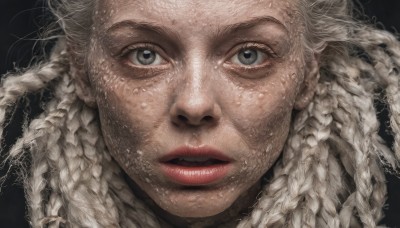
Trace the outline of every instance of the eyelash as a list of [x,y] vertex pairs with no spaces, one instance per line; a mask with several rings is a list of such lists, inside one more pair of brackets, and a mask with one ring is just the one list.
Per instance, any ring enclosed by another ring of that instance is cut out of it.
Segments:
[[[233,54],[229,55],[228,59],[230,59],[241,52],[241,51],[248,50],[252,50],[259,51],[264,54],[268,58],[276,58],[278,57],[272,49],[267,46],[263,44],[257,43],[243,43],[245,44],[238,45],[230,52]],[[254,65],[248,66],[243,65],[243,67],[248,68],[253,68],[257,66],[263,65],[265,64],[259,64],[255,66]]]
[[119,56],[120,58],[124,59],[124,61],[128,62],[128,64],[132,66],[142,68],[152,68],[161,66],[166,64],[154,65],[141,65],[135,64],[130,60],[129,59],[129,55],[133,54],[134,52],[139,50],[141,49],[153,51],[155,53],[163,60],[161,61],[170,62],[163,56],[165,56],[164,51],[157,45],[150,43],[140,43],[142,44],[138,44],[132,45],[124,49]]
[[154,45],[150,43],[140,43],[142,44],[137,44],[131,45],[127,47],[123,50],[122,51],[119,55],[119,56],[123,57],[127,55],[128,55],[135,50],[143,48],[144,49],[156,50],[155,49],[155,45]]

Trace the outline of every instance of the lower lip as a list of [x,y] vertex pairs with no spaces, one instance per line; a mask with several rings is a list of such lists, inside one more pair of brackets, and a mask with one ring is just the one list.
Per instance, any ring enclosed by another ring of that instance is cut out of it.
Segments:
[[190,167],[177,165],[173,164],[164,163],[160,166],[162,171],[172,182],[182,185],[191,186],[195,186],[208,185],[217,182],[223,178],[228,174],[230,167],[230,163],[207,166]]

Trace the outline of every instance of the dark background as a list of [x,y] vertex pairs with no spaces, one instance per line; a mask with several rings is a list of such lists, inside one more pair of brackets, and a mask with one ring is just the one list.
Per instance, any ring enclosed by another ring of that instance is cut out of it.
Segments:
[[[43,26],[48,13],[43,7],[43,3],[33,0],[0,0],[0,75],[12,70],[16,67],[21,68],[28,66],[32,58],[32,55],[41,54],[40,44],[34,39],[38,37],[37,31]],[[0,191],[0,228],[17,227],[28,227],[25,217],[25,213],[26,208],[23,191],[19,185],[13,184],[15,176],[11,176],[5,183],[5,188]],[[370,16],[371,21],[379,22],[379,27],[384,28],[392,32],[400,31],[400,0],[360,0],[364,7],[365,13]],[[400,180],[392,176],[388,175],[389,197],[386,210],[386,217],[382,223],[390,227],[400,227]],[[11,133],[6,137],[12,140],[16,133]],[[0,176],[4,175],[4,170],[0,170]],[[384,136],[389,143],[391,138]],[[37,48],[33,49],[34,45]]]

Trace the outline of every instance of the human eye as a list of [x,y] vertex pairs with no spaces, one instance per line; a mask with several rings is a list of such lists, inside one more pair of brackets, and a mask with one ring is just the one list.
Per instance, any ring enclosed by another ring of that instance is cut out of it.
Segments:
[[278,58],[274,51],[266,45],[259,43],[247,43],[238,45],[231,50],[226,61],[225,60],[224,66],[229,70],[242,77],[249,78],[260,78],[266,75],[268,70],[272,67],[274,61],[273,60]]
[[235,55],[231,57],[230,61],[235,64],[237,64],[245,66],[251,66],[258,65],[264,62],[266,57],[265,53],[264,53],[261,51],[254,48],[246,48],[239,50]]
[[129,65],[136,67],[154,67],[167,64],[167,61],[162,56],[158,50],[157,51],[158,48],[151,45],[146,44],[144,45],[138,45],[131,47],[128,48],[123,55]]
[[243,45],[242,45],[237,48],[236,48],[234,53],[229,60],[230,64],[235,64],[241,67],[256,67],[262,65],[264,65],[274,54],[272,50],[265,45],[259,44],[247,43]]

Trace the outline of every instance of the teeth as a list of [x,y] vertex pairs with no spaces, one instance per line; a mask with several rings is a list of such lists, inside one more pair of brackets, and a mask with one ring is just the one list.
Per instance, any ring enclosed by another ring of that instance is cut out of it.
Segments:
[[183,157],[178,159],[180,160],[178,161],[194,162],[205,162],[209,160],[209,158],[205,157]]

